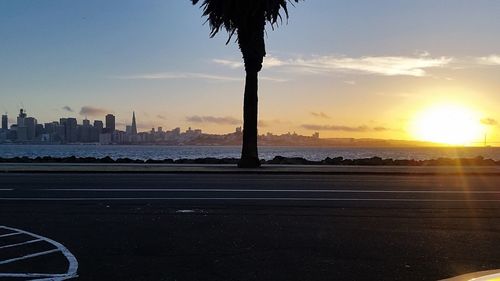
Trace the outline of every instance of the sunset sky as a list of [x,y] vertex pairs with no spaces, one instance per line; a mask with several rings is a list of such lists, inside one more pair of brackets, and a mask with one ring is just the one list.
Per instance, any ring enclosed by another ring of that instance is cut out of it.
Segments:
[[[433,115],[432,108],[458,108],[457,115],[468,114],[482,131],[473,133],[476,141],[482,140],[485,132],[490,143],[500,142],[500,40],[500,0],[424,0],[412,1],[390,0],[307,0],[291,8],[289,23],[267,32],[267,58],[260,76],[260,133],[271,132],[278,133],[295,132],[308,135],[319,131],[322,137],[337,137],[411,139],[418,138],[414,125],[432,115],[431,123],[448,124],[457,131],[465,130],[463,120],[442,110]],[[142,130],[163,125],[164,129],[194,127],[215,133],[231,132],[241,124],[244,73],[239,50],[234,42],[226,46],[227,35],[223,33],[211,40],[199,7],[192,6],[188,0],[0,0],[0,111],[8,111],[12,120],[21,104],[42,123],[66,117],[101,119],[109,112],[116,114],[121,127],[130,121],[134,109]]]

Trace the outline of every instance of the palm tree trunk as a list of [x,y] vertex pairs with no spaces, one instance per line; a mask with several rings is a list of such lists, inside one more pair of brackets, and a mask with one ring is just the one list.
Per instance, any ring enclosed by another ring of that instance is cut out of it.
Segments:
[[243,130],[243,145],[241,158],[238,167],[243,168],[255,168],[260,167],[260,161],[258,157],[258,152],[257,143],[258,133],[257,129],[258,125],[258,74],[262,68],[264,58],[266,54],[265,49],[265,41],[264,36],[265,24],[264,11],[255,15],[261,15],[248,18],[247,21],[238,28],[238,43],[243,56],[246,74],[246,80],[244,97]]
[[255,168],[260,166],[260,161],[258,157],[258,148],[257,143],[258,133],[257,129],[258,125],[258,71],[254,69],[246,69],[246,79],[244,97],[244,104],[243,109],[244,113],[243,136],[243,142],[241,159],[238,164],[238,167],[243,168]]

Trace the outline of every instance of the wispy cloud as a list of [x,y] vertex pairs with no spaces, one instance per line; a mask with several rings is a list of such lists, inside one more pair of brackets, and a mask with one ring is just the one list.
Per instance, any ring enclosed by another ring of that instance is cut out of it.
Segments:
[[[244,66],[242,61],[229,60],[225,59],[213,59],[214,63],[222,65],[227,66],[234,69],[238,68],[242,68]],[[263,65],[264,68],[268,68],[281,66],[286,64],[287,63],[275,57],[271,56],[267,56],[264,60]]]
[[239,61],[228,60],[224,59],[213,59],[213,62],[220,65],[226,66],[232,68],[239,68],[243,67],[243,62]]
[[240,81],[243,79],[239,77],[224,76],[200,73],[180,72],[162,72],[158,73],[151,73],[131,75],[119,76],[111,76],[115,79],[128,80],[161,80],[182,79],[202,79],[206,80],[229,81]]
[[[129,80],[167,80],[190,79],[198,79],[210,81],[229,82],[240,82],[244,81],[244,76],[229,76],[209,74],[202,73],[180,72],[161,72],[159,73],[150,73],[130,75],[116,76],[111,76],[112,79]],[[286,79],[273,77],[263,76],[259,78],[264,81],[279,82],[284,82],[289,81]]]
[[167,118],[165,116],[158,114],[156,117],[161,120],[166,120]]
[[259,119],[258,126],[261,127],[271,127],[272,125],[283,124],[290,124],[291,122],[289,121],[278,119],[265,120],[261,119],[260,121]]
[[310,112],[311,115],[318,118],[328,119],[332,118],[330,116],[323,112]]
[[98,116],[102,116],[107,114],[108,112],[109,114],[109,110],[106,109],[89,106],[83,106],[80,111],[79,114],[83,116],[93,116],[91,117]]
[[66,105],[67,106],[63,106],[61,109],[68,112],[74,112],[74,111],[71,107]]
[[497,126],[499,124],[498,121],[492,118],[483,118],[485,119],[481,119],[481,124],[489,126]]
[[[444,67],[451,63],[454,59],[447,57],[431,57],[427,54],[410,57],[400,56],[372,56],[356,57],[336,56],[332,55],[328,56],[313,56],[306,58],[300,58],[280,59],[276,57],[270,56],[264,61],[264,68],[284,68],[305,73],[314,73],[312,74],[335,72],[341,71],[348,72],[363,73],[387,76],[407,76],[422,77],[427,75],[427,70],[431,68]],[[237,68],[242,66],[242,62],[236,61],[216,59],[212,62],[233,68]]]
[[378,132],[393,131],[392,129],[384,127],[379,126],[375,127],[370,127],[365,125],[355,126],[333,125],[321,125],[309,124],[305,124],[301,126],[301,127],[308,130],[321,131],[331,131],[352,132]]
[[491,55],[489,56],[481,57],[477,59],[477,61],[479,64],[486,65],[500,65],[500,55]]
[[235,125],[241,125],[242,121],[236,118],[228,116],[227,117],[207,116],[203,116],[193,115],[195,116],[190,116],[186,117],[186,121],[194,123],[211,123],[216,124]]

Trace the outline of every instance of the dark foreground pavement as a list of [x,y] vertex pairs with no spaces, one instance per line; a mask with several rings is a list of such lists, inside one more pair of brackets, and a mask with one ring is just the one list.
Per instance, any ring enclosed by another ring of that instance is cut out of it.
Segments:
[[[0,225],[26,230],[60,242],[75,255],[79,263],[78,280],[413,280],[437,280],[470,272],[500,268],[500,177],[496,175],[377,175],[355,174],[343,175],[291,174],[99,174],[14,173],[0,175]],[[64,270],[60,257],[48,255],[26,260],[7,269],[0,264],[0,273],[7,271]],[[25,255],[0,250],[0,260],[10,258],[1,255]]]

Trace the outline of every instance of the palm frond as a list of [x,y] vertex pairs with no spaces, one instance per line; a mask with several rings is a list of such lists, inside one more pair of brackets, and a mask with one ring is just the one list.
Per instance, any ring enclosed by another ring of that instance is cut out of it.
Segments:
[[213,37],[222,30],[226,30],[230,36],[228,43],[233,34],[239,29],[245,27],[249,20],[255,17],[263,17],[266,22],[273,28],[283,21],[283,18],[288,19],[289,15],[288,10],[288,4],[298,3],[301,0],[190,0],[195,5],[202,1],[201,6],[203,10],[203,16],[207,18],[208,23],[211,30],[210,36]]

